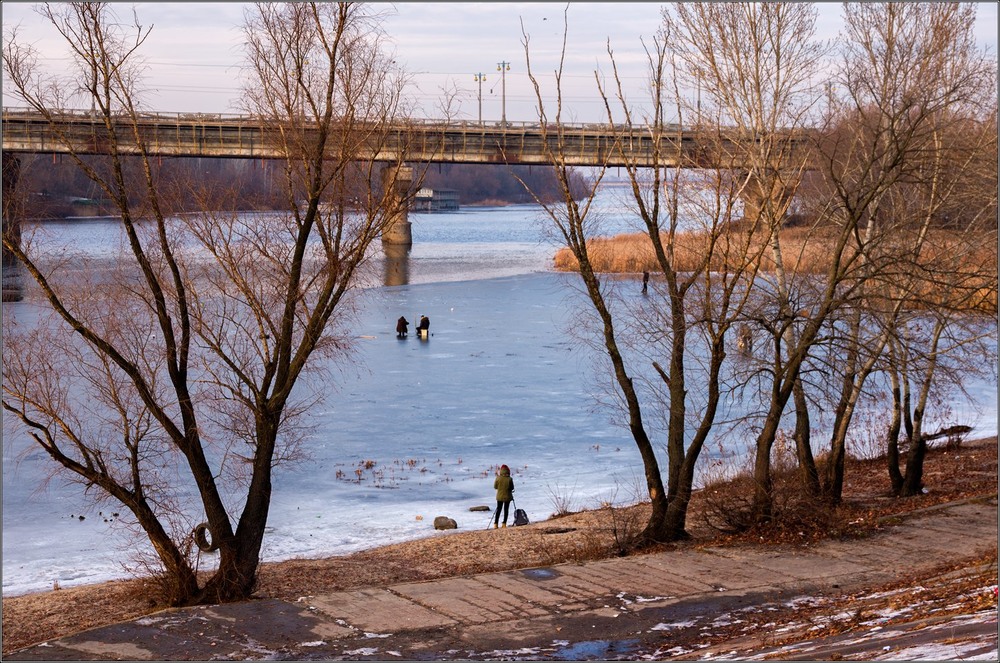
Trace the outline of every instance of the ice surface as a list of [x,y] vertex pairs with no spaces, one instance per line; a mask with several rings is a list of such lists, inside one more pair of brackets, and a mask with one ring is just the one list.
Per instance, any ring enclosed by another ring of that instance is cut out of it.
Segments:
[[[309,460],[277,469],[263,556],[265,560],[327,556],[420,537],[452,535],[433,531],[433,517],[444,514],[458,521],[458,532],[485,528],[492,514],[468,511],[474,505],[494,506],[493,469],[504,462],[513,469],[516,503],[537,523],[556,510],[556,497],[573,509],[592,507],[608,500],[627,501],[640,492],[641,461],[626,429],[611,424],[608,411],[595,408],[591,356],[567,334],[576,277],[549,272],[553,249],[543,239],[537,207],[517,206],[435,214],[412,214],[414,247],[404,265],[408,284],[368,289],[359,318],[352,326],[360,361],[337,373],[337,386],[311,414],[318,426],[307,444]],[[50,466],[40,451],[19,454],[28,441],[5,437],[3,473],[3,595],[10,595],[126,577],[134,567],[135,552],[149,546],[110,514],[125,510],[114,504],[93,505],[80,487],[57,478],[41,489]],[[54,234],[77,248],[113,244],[99,235],[113,226],[90,223],[83,228],[63,223]],[[995,386],[969,385],[985,412],[976,420],[977,434],[996,434]],[[423,313],[431,320],[431,338],[396,340],[395,320],[403,314],[414,324]],[[628,220],[617,214],[613,200],[605,198],[609,234],[628,229]],[[26,302],[4,310],[25,315]],[[203,568],[212,564],[210,554],[201,560]]]

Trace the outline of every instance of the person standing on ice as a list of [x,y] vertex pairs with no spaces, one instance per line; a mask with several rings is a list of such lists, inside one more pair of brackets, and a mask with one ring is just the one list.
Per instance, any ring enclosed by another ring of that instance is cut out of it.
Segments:
[[500,520],[501,508],[503,512],[503,527],[507,528],[507,523],[510,504],[513,500],[514,483],[510,473],[509,467],[505,464],[500,467],[495,479],[494,484],[496,491],[497,506],[494,518],[494,528],[497,529]]
[[403,338],[407,336],[408,330],[408,322],[405,317],[406,316],[402,316],[398,319],[396,327],[397,338]]

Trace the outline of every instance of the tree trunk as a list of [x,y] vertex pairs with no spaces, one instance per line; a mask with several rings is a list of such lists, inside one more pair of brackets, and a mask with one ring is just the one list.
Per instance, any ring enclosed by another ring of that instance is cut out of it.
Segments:
[[648,494],[650,498],[651,510],[649,518],[640,538],[644,542],[664,542],[671,541],[670,533],[663,527],[669,510],[669,503],[663,487],[654,450],[642,428],[635,428],[630,426],[634,440],[637,445],[643,462]]
[[[642,458],[648,493],[651,503],[651,515],[642,535],[644,541],[657,542],[665,540],[662,526],[668,505],[655,452],[642,421],[642,408],[632,380],[627,371],[624,359],[618,347],[612,315],[601,292],[599,280],[587,253],[586,242],[573,248],[580,266],[580,273],[591,301],[602,322],[605,349],[614,369],[615,379],[626,405],[629,419],[629,428]],[[583,219],[577,219],[574,223],[580,228],[583,224]],[[564,190],[569,191],[567,184]],[[560,175],[561,180],[566,176]]]
[[191,605],[199,602],[199,589],[196,575],[187,558],[178,548],[152,511],[145,502],[123,501],[136,517],[139,524],[146,534],[164,568],[163,583],[164,598],[169,605],[174,606]]
[[924,486],[922,479],[923,462],[926,455],[927,443],[921,434],[919,437],[910,441],[905,473],[899,493],[899,497],[910,497],[922,494]]
[[886,454],[887,468],[891,487],[891,491],[894,496],[899,496],[902,489],[903,477],[899,467],[900,458],[899,449],[899,436],[902,425],[902,411],[903,405],[900,382],[900,378],[895,357],[897,353],[897,343],[891,340],[889,349],[890,353],[890,366],[888,372],[891,380],[892,406],[892,416],[887,433],[887,449]]
[[687,326],[683,299],[678,296],[673,273],[669,274],[667,280],[670,289],[671,325],[671,343],[670,374],[661,373],[661,377],[667,384],[669,396],[668,433],[667,449],[668,453],[668,500],[675,500],[682,485],[682,470],[685,460],[686,392],[684,355],[687,350],[685,344]]
[[[799,351],[790,356],[783,369],[784,377],[776,364],[769,409],[764,420],[764,424],[755,441],[754,492],[752,507],[752,517],[757,522],[766,522],[773,517],[773,487],[770,458],[773,444],[780,426],[781,418],[799,375],[805,351],[816,334],[819,327],[818,322],[814,320],[804,332],[800,341]],[[780,357],[780,343],[776,343],[776,357]]]
[[[666,541],[678,541],[691,538],[686,529],[686,517],[692,494],[695,470],[697,462],[705,439],[714,419],[714,414],[708,414],[704,419],[700,430],[693,441],[686,455],[677,479],[676,487],[669,501],[662,523],[662,530]],[[709,408],[714,411],[715,407],[710,404]]]
[[934,329],[929,342],[927,366],[923,368],[923,377],[921,386],[913,412],[913,430],[903,483],[899,496],[906,497],[922,494],[923,488],[923,463],[927,449],[927,441],[923,431],[923,421],[937,365],[939,346],[941,337],[947,325],[946,319],[938,318],[935,323]]
[[779,397],[775,396],[772,401],[762,429],[757,438],[755,446],[754,476],[754,492],[752,506],[752,517],[754,522],[761,523],[769,521],[773,516],[773,486],[770,457],[773,445],[779,426],[784,403],[780,401]]
[[801,378],[797,378],[793,390],[793,396],[796,410],[796,423],[794,437],[796,445],[796,452],[803,488],[809,496],[818,496],[820,492],[820,486],[818,473],[811,447],[810,431],[811,427],[807,401]]
[[[686,408],[671,408],[671,424],[681,431],[679,447],[671,450],[671,460],[675,452],[683,461],[679,462],[676,475],[671,474],[671,482],[668,487],[668,504],[662,523],[662,533],[667,541],[685,540],[690,536],[686,530],[686,517],[692,493],[696,465],[704,445],[713,427],[720,399],[719,376],[725,357],[725,328],[717,334],[712,345],[708,376],[708,398],[705,410],[698,428],[686,452],[683,445],[683,432]],[[654,367],[665,381],[667,378],[661,367],[654,362]],[[683,371],[683,357],[675,369]],[[686,398],[686,393],[674,395],[672,391],[672,397]]]
[[829,455],[824,468],[824,478],[822,490],[823,497],[831,503],[835,504],[840,502],[842,495],[845,466],[847,432],[854,408],[854,403],[852,398],[855,394],[854,373],[842,376],[843,380],[841,394],[836,407]]

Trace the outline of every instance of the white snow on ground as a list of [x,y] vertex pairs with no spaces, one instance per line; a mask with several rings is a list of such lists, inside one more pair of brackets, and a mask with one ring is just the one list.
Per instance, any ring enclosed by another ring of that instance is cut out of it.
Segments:
[[[958,616],[950,620],[921,628],[907,629],[905,624],[862,634],[852,638],[838,640],[839,646],[868,645],[867,651],[853,655],[844,655],[843,660],[919,660],[934,661],[957,660],[998,660],[997,614],[995,610],[986,610],[972,615]],[[733,658],[738,659],[762,660],[781,658],[783,653],[790,659],[794,659],[796,654],[805,655],[827,644],[821,643],[797,643],[759,655],[743,652]],[[917,634],[934,642],[898,648],[890,644],[881,644],[903,635],[912,639]],[[984,626],[985,633],[973,636],[954,636],[955,629],[976,624]]]
[[683,621],[669,623],[658,623],[649,630],[656,631],[666,631],[679,629],[694,626],[697,622],[693,620]]
[[[967,615],[958,615],[925,625],[915,625],[902,621],[909,615],[920,611],[929,604],[920,598],[927,590],[917,586],[897,589],[854,597],[861,602],[870,599],[892,601],[897,607],[877,611],[878,617],[857,624],[846,634],[813,640],[804,639],[778,648],[762,648],[758,653],[744,649],[723,652],[713,651],[703,658],[718,660],[764,660],[783,659],[794,660],[799,656],[812,657],[815,652],[825,650],[834,644],[839,648],[865,647],[859,654],[843,654],[843,660],[998,660],[997,608],[983,610]],[[825,627],[819,625],[809,626],[809,621],[778,624],[750,625],[743,630],[743,634],[750,637],[769,630],[784,633],[807,632]],[[813,608],[835,603],[835,599],[800,597],[784,603],[786,607],[807,604]],[[857,612],[845,611],[826,616],[821,620],[828,625],[832,622],[854,620]],[[738,623],[737,613],[746,615],[766,611],[767,607],[753,606],[718,616],[732,618]],[[669,650],[663,649],[648,657],[655,660],[691,653],[676,647]],[[969,598],[980,592],[996,596],[995,585],[962,595]],[[899,646],[894,643],[901,639],[909,642],[927,640],[923,645]],[[899,602],[908,596],[912,599],[908,604]]]
[[541,653],[541,648],[521,648],[519,649],[513,649],[495,650],[488,652],[480,652],[479,654],[483,656],[487,659],[500,660],[506,660],[519,657],[525,657],[536,656]]
[[343,652],[343,655],[348,656],[374,656],[380,651],[376,648],[359,648],[352,650]]
[[958,644],[935,644],[890,651],[886,653],[867,660],[898,660],[921,661],[938,661],[957,660],[970,661],[974,660],[989,661],[998,661],[998,649],[994,640],[993,646],[982,647],[989,643],[966,642]]
[[627,592],[622,592],[617,595],[623,606],[629,606],[635,604],[651,603],[660,601],[669,600],[676,597],[668,596],[662,596],[646,597],[634,595],[630,598]]

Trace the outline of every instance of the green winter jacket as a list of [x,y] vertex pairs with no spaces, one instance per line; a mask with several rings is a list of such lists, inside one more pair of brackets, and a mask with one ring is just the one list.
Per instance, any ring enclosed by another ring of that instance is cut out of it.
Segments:
[[496,490],[496,498],[498,502],[509,502],[513,500],[514,482],[510,475],[509,469],[501,469],[499,475],[495,478],[494,487]]

